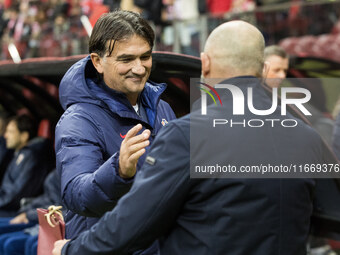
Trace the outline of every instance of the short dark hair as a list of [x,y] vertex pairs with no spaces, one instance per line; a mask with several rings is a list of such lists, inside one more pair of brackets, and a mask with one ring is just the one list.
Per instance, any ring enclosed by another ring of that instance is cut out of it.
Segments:
[[9,114],[6,112],[2,110],[0,112],[0,135],[3,135],[5,131],[6,127],[8,123],[9,118]]
[[264,51],[264,59],[267,59],[268,57],[273,55],[278,56],[285,59],[286,58],[288,58],[288,55],[285,50],[281,47],[277,45],[270,45],[272,46],[267,46]]
[[29,135],[29,140],[37,136],[37,124],[35,120],[33,118],[26,114],[21,114],[23,115],[18,115],[11,118],[9,121],[10,123],[11,121],[15,122],[17,127],[20,132],[21,133],[26,131]]
[[[146,20],[144,19],[137,13],[129,11],[118,10],[116,11],[104,14],[99,18],[94,27],[91,35],[89,41],[89,53],[96,53],[102,58],[108,50],[108,57],[112,54],[115,42],[120,40],[129,38],[134,35],[137,35],[145,39],[149,44],[152,49],[153,47],[155,35],[153,30]],[[106,43],[110,41],[109,49],[106,48]]]

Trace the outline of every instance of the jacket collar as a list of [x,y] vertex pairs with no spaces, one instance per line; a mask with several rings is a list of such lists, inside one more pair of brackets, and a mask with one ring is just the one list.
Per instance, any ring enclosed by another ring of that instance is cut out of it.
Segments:
[[[102,106],[106,107],[112,112],[118,115],[123,118],[131,118],[136,120],[141,121],[141,119],[136,113],[126,96],[122,93],[114,90],[109,87],[103,82],[98,82],[94,79],[88,78],[86,81],[93,95],[103,102]],[[149,121],[151,126],[153,126],[153,119],[150,119],[150,116],[155,116],[156,114],[157,108],[161,95],[166,89],[166,84],[164,83],[158,84],[151,81],[147,81],[144,88],[139,97],[140,102],[146,111],[148,115]]]

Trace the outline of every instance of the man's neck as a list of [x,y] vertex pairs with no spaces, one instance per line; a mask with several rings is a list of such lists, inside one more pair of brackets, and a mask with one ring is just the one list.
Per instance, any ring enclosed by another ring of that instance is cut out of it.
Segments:
[[138,96],[140,95],[127,95],[127,98],[130,103],[132,106],[136,105],[138,101]]
[[24,144],[22,144],[15,149],[16,154],[18,152],[28,144],[26,143]]

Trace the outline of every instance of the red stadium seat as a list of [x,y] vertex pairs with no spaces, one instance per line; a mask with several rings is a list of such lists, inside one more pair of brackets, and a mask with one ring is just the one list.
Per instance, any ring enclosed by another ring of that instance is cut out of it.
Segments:
[[51,124],[49,120],[48,119],[44,119],[40,121],[38,129],[38,133],[37,134],[38,136],[50,139],[52,139],[52,135]]
[[330,246],[334,249],[340,249],[340,241],[330,240],[329,241]]

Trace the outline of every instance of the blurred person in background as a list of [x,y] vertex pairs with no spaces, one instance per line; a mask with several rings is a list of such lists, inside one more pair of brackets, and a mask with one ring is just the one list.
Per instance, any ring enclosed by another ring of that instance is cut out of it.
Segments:
[[281,85],[282,81],[286,78],[289,66],[289,59],[288,55],[282,47],[275,45],[270,45],[272,46],[267,46],[264,51],[265,66],[263,75],[266,79],[266,83],[269,87],[273,88],[277,88]]
[[24,197],[33,197],[41,193],[43,182],[47,174],[51,169],[51,159],[46,157],[46,145],[45,140],[36,137],[37,131],[37,125],[34,119],[26,115],[21,115],[11,118],[7,126],[4,136],[6,140],[6,148],[14,150],[14,155],[7,167],[0,188],[0,217],[7,217],[15,216],[20,208],[20,200]]
[[[311,93],[311,98],[310,102],[303,104],[307,109],[313,115],[305,116],[319,133],[328,145],[331,145],[334,124],[333,120],[325,116],[324,112],[326,108],[326,102],[323,90],[319,79],[315,78],[315,79],[309,81],[308,84],[303,80],[298,80],[296,79],[292,80],[294,86],[302,87],[308,89]],[[281,47],[276,45],[272,45],[266,47],[264,51],[265,65],[263,72],[263,76],[265,79],[265,83],[268,87],[273,88],[279,88],[283,81],[286,79],[289,67],[289,57],[285,50]]]
[[199,56],[199,50],[192,45],[194,40],[198,41],[198,35],[199,27],[198,29],[199,19],[199,15],[198,0],[173,0],[173,18],[178,22],[174,23],[176,32],[179,36],[181,51],[185,54],[196,56]]

